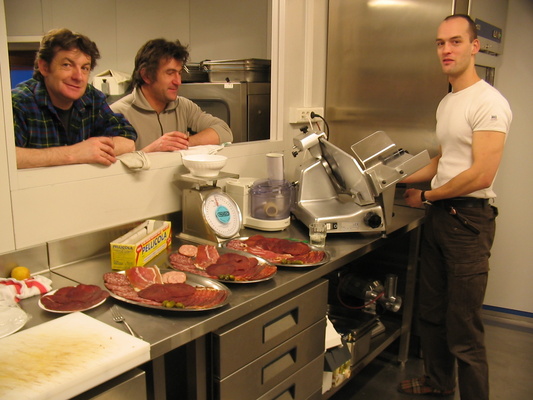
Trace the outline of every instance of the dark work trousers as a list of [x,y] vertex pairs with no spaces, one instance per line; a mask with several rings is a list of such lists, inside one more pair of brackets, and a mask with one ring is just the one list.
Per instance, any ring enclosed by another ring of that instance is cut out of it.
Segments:
[[456,383],[456,362],[459,387],[462,400],[489,399],[488,370],[481,313],[488,277],[490,250],[495,236],[495,220],[497,213],[497,208],[487,203],[476,207],[455,207],[456,211],[470,223],[479,233],[473,232],[451,214],[447,208],[432,205],[427,207],[421,250],[419,300],[420,336],[426,372],[430,379],[431,385],[440,390],[449,390],[454,388]]

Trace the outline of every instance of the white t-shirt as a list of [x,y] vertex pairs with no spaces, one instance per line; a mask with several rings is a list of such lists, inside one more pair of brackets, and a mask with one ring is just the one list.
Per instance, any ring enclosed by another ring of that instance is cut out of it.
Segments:
[[[441,146],[442,155],[439,161],[437,173],[430,184],[433,189],[440,187],[459,174],[471,167],[473,159],[472,154],[473,131],[494,131],[508,133],[512,118],[511,109],[506,99],[501,95],[499,91],[483,80],[480,81],[469,87],[458,92],[450,92],[443,98],[438,107],[436,115],[437,119],[436,134]],[[468,196],[480,198],[491,198],[496,197],[491,183],[491,187],[468,194]]]

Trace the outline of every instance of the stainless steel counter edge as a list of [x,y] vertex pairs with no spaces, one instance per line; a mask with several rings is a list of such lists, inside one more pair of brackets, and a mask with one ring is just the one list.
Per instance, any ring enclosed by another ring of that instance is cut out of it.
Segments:
[[[325,250],[329,252],[331,257],[329,262],[321,266],[308,268],[290,267],[280,267],[273,279],[262,282],[246,284],[226,284],[233,291],[229,304],[220,309],[193,312],[161,311],[128,304],[110,298],[101,306],[85,313],[118,329],[123,329],[112,321],[109,309],[113,304],[118,304],[131,326],[151,344],[151,358],[154,359],[170,351],[195,340],[211,332],[301,288],[333,271],[378,248],[387,242],[388,238],[398,237],[420,227],[423,221],[424,211],[395,205],[393,223],[387,238],[374,234],[329,234]],[[103,286],[103,273],[111,271],[109,254],[86,260],[55,269],[52,274],[54,289],[67,285],[67,281]],[[244,236],[262,234],[273,237],[302,239],[308,239],[307,227],[297,221],[293,221],[290,227],[280,232],[263,232],[252,230],[245,230],[240,233]],[[45,322],[62,314],[53,314],[40,309],[37,304],[38,300],[34,297],[21,302],[21,306],[33,316],[31,326]],[[168,254],[164,253],[153,261],[162,268],[167,260]],[[180,240],[176,239],[172,246],[176,250]]]

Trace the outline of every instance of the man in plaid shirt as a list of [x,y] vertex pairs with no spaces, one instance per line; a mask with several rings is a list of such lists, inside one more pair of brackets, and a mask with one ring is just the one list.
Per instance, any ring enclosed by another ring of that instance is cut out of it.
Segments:
[[95,163],[109,166],[116,161],[116,156],[135,150],[136,132],[123,115],[113,113],[106,101],[105,95],[88,83],[90,73],[94,68],[100,55],[95,43],[85,36],[66,29],[59,29],[48,32],[43,38],[36,58],[33,78],[17,85],[12,91],[17,167],[25,168],[84,163]]

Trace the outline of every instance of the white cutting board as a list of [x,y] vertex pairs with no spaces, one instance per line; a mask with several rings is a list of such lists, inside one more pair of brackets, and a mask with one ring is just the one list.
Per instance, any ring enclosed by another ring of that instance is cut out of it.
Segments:
[[149,360],[150,356],[150,345],[146,342],[79,312],[75,312],[1,339],[0,340],[0,396],[1,400],[14,399],[18,400],[29,399],[68,399],[102,383]]

